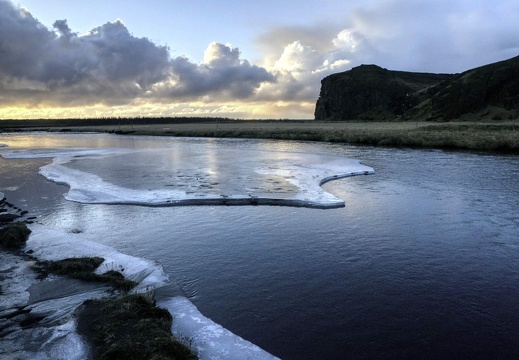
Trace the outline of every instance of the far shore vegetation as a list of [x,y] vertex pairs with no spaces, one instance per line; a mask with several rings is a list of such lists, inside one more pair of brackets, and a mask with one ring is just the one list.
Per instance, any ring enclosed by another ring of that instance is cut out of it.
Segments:
[[190,137],[245,138],[320,141],[375,146],[464,150],[512,153],[519,153],[519,120],[429,122],[423,121],[337,121],[333,122],[309,120],[236,120],[225,118],[104,118],[98,119],[30,120],[0,120],[0,132],[19,131],[97,132],[124,134]]

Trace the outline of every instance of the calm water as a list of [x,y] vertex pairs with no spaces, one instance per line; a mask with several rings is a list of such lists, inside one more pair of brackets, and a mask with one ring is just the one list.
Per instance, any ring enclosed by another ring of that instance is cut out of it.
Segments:
[[[284,359],[370,359],[387,358],[512,359],[519,351],[519,157],[420,150],[403,150],[296,142],[237,141],[235,146],[245,149],[263,149],[340,155],[361,160],[377,172],[373,175],[343,179],[326,184],[324,188],[347,202],[344,208],[326,210],[267,206],[238,206],[152,207],[79,204],[63,200],[66,187],[49,182],[35,173],[48,159],[0,160],[0,188],[10,200],[40,216],[39,222],[70,231],[81,230],[85,237],[113,246],[123,252],[159,261],[175,283],[157,293],[159,297],[167,297],[181,292],[190,298],[203,314],[237,334]],[[126,140],[114,137],[87,146],[127,146]],[[207,140],[211,147],[221,146],[218,140]],[[134,146],[150,146],[133,138]]]

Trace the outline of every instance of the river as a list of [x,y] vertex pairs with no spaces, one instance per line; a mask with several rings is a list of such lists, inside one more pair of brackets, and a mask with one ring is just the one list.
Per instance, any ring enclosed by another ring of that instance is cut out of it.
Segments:
[[[514,358],[519,351],[519,156],[446,151],[365,147],[308,142],[258,140],[158,138],[93,134],[44,134],[0,135],[0,143],[9,145],[2,152],[31,148],[24,159],[0,159],[0,189],[11,202],[30,211],[40,224],[113,247],[124,254],[159,262],[172,283],[156,291],[158,302],[179,295],[187,297],[203,315],[281,359],[439,359],[465,359]],[[182,191],[182,199],[226,197],[291,199],[332,206],[253,206],[233,206],[154,203],[166,196],[158,191]],[[55,181],[75,181],[75,192],[38,174],[39,168],[52,162],[48,157],[34,158],[34,153],[62,152],[75,150],[63,165],[71,171],[66,176],[52,168],[42,172]],[[339,173],[342,165],[350,171],[350,166],[376,170],[368,176],[346,177],[318,186],[320,178]],[[100,193],[109,183],[140,193],[126,204],[112,192]],[[84,185],[74,174],[96,174],[96,181],[83,176]],[[83,152],[101,148],[101,155]]]

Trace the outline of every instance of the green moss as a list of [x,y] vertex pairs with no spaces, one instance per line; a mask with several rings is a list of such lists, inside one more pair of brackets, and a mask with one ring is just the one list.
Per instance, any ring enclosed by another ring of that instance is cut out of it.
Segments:
[[40,261],[39,264],[42,268],[50,273],[61,275],[67,275],[71,277],[78,278],[87,278],[92,275],[95,270],[105,259],[98,257],[84,257],[82,258],[69,258],[57,261]]
[[[171,330],[172,316],[168,311],[157,307],[143,295],[126,295],[115,299],[87,300],[78,311],[78,330],[92,346],[95,359],[196,359],[189,349],[172,337]],[[83,258],[69,258],[57,261],[37,261],[33,267],[44,277],[52,273],[86,281],[107,282],[116,288],[127,292],[137,284],[132,281],[126,280],[122,274],[113,270],[99,275],[94,272],[105,259],[98,257],[85,257]]]
[[94,359],[101,359],[196,359],[197,357],[191,353],[189,349],[173,338],[171,332],[172,316],[167,310],[156,307],[141,295],[130,295],[114,299],[90,300],[85,302],[78,313],[78,332],[93,343]]
[[117,271],[111,270],[102,274],[96,274],[95,271],[100,264],[105,260],[99,257],[84,257],[82,258],[69,258],[57,261],[37,261],[34,268],[44,277],[51,273],[59,275],[64,275],[69,277],[86,281],[95,281],[108,283],[120,290],[127,291],[131,290],[136,284],[135,282],[125,279],[123,275]]
[[13,224],[9,224],[0,229],[0,247],[5,249],[14,250],[20,249],[25,245],[29,235],[31,232],[24,223],[14,223]]
[[109,283],[116,288],[123,291],[129,291],[138,284],[133,281],[125,279],[124,275],[119,272],[114,270],[109,271],[104,273],[97,276],[100,281],[108,282]]

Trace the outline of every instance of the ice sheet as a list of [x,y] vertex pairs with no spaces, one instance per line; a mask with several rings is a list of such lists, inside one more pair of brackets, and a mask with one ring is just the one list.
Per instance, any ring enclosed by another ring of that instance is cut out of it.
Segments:
[[174,297],[174,298],[158,303],[158,306],[168,309],[173,316],[172,333],[186,345],[195,351],[200,360],[265,360],[278,359],[278,358],[236,335],[201,314],[195,306],[187,299],[183,297]]
[[374,173],[373,169],[356,160],[338,156],[285,152],[217,150],[200,148],[184,152],[170,149],[85,149],[62,148],[58,149],[39,149],[1,150],[0,154],[7,158],[53,157],[52,163],[41,168],[40,173],[53,182],[68,185],[70,189],[66,196],[68,200],[84,203],[125,204],[156,206],[195,205],[279,205],[324,208],[343,207],[345,202],[320,187],[325,182],[346,177]]
[[[78,305],[86,300],[108,296],[110,288],[105,285],[91,285],[80,289],[79,281],[69,280],[78,284],[78,288],[73,288],[70,283],[64,284],[60,278],[50,277],[44,281],[38,280],[37,275],[31,268],[29,262],[25,259],[12,253],[1,251],[0,256],[0,286],[2,290],[0,297],[0,358],[4,359],[79,360],[87,358],[87,348],[81,338],[75,331],[75,320],[72,314]],[[57,286],[60,290],[58,296],[54,296],[46,290]],[[20,326],[22,321],[31,321],[31,319],[39,319],[30,326]],[[43,296],[32,296],[37,288]]]
[[83,257],[96,256],[104,258],[106,260],[97,268],[96,273],[100,274],[111,270],[115,270],[120,272],[128,279],[139,283],[131,292],[141,292],[151,290],[165,285],[170,281],[160,265],[152,261],[123,254],[111,247],[84,239],[78,234],[71,234],[38,224],[31,224],[30,226],[32,233],[27,243],[26,249],[33,251],[32,255],[43,260],[58,260],[73,257]]

